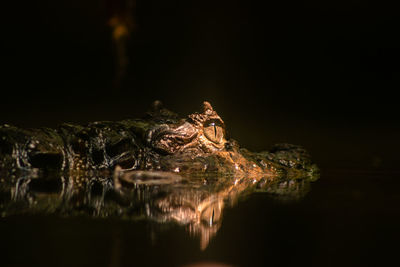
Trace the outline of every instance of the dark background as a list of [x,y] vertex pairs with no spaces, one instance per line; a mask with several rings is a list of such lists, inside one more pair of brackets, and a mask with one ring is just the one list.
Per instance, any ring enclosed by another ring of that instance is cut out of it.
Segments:
[[385,266],[397,261],[399,214],[400,129],[397,92],[400,87],[400,46],[398,21],[399,9],[386,1],[328,0],[291,1],[197,0],[137,0],[134,17],[137,25],[128,46],[130,62],[125,79],[115,87],[115,52],[111,37],[111,29],[107,24],[114,8],[125,1],[88,0],[37,1],[2,2],[2,26],[0,121],[22,127],[54,127],[63,122],[84,123],[97,120],[115,120],[140,117],[155,99],[162,100],[166,106],[184,116],[201,109],[202,100],[209,100],[224,120],[232,137],[249,150],[260,150],[280,141],[304,145],[321,168],[321,178],[313,184],[311,192],[301,201],[293,203],[272,202],[266,194],[255,194],[232,209],[226,207],[222,227],[206,251],[200,251],[198,238],[188,235],[184,228],[176,226],[160,233],[153,229],[151,222],[85,218],[9,217],[0,219],[0,237],[1,264],[5,266],[178,266],[195,261],[208,260],[230,263],[240,266]]
[[202,101],[209,100],[225,121],[232,136],[250,150],[260,150],[280,141],[304,145],[322,167],[361,166],[368,168],[394,168],[398,162],[397,152],[399,145],[398,99],[395,95],[400,83],[398,23],[396,23],[397,9],[384,1],[260,1],[183,1],[137,0],[134,17],[137,25],[128,46],[130,63],[126,77],[118,87],[114,86],[115,72],[115,55],[111,38],[111,30],[107,23],[110,17],[110,1],[86,1],[71,0],[67,1],[37,1],[30,3],[19,2],[4,8],[3,39],[3,83],[1,91],[0,122],[26,127],[56,126],[64,121],[82,123],[97,120],[115,120],[140,117],[154,100],[159,99],[170,109],[184,115],[200,110]]

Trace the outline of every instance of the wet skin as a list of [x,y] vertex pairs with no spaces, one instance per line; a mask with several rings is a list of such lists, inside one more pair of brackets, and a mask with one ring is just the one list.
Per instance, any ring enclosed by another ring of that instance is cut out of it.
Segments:
[[[68,210],[69,215],[82,208],[90,213],[105,216],[113,215],[122,216],[145,216],[161,221],[176,221],[191,226],[192,231],[202,233],[202,239],[205,245],[218,228],[223,208],[227,200],[233,201],[240,195],[258,190],[275,194],[296,197],[303,195],[307,190],[308,182],[318,178],[318,169],[303,148],[287,144],[276,145],[268,151],[254,153],[240,147],[236,141],[226,137],[224,122],[208,102],[203,103],[202,113],[194,113],[185,118],[179,118],[177,114],[163,108],[158,100],[144,118],[117,122],[95,122],[84,126],[65,123],[56,129],[23,129],[6,125],[0,126],[0,185],[2,202],[0,206],[3,213],[9,214],[25,212]],[[21,202],[30,203],[24,208],[15,209],[12,203]]]

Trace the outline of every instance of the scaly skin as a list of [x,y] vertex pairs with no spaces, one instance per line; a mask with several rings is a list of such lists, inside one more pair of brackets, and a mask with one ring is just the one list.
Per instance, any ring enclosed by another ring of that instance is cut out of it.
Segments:
[[99,122],[91,123],[86,126],[63,124],[57,129],[21,129],[6,125],[0,126],[0,154],[2,161],[0,165],[0,173],[8,178],[5,174],[15,172],[33,173],[38,172],[66,172],[67,176],[80,171],[90,172],[102,170],[112,170],[118,165],[125,169],[142,170],[178,171],[183,173],[204,172],[236,173],[242,172],[255,179],[278,176],[285,172],[293,176],[303,176],[313,174],[317,169],[307,154],[302,148],[290,145],[280,145],[273,148],[272,152],[252,153],[240,148],[235,140],[226,140],[224,123],[208,102],[204,102],[204,113],[195,113],[190,115],[185,119],[178,119],[177,115],[165,109],[161,108],[159,103],[154,106],[153,111],[148,113],[146,118],[138,120],[127,120],[119,122]]

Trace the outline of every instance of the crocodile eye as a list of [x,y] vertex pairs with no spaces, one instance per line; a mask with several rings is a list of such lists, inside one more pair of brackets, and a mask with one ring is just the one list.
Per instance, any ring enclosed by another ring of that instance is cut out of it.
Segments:
[[221,143],[224,135],[224,131],[222,127],[213,122],[208,124],[204,127],[204,133],[207,138],[211,141],[218,144]]

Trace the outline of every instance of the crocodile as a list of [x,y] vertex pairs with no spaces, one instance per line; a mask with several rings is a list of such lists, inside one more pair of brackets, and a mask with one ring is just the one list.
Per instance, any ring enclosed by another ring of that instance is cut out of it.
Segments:
[[203,248],[219,228],[225,203],[233,203],[240,197],[256,191],[266,192],[280,199],[296,199],[308,192],[310,182],[319,178],[319,169],[305,149],[299,146],[288,144],[278,144],[264,152],[249,152],[226,134],[225,123],[208,101],[203,103],[203,110],[181,118],[175,113],[163,107],[160,101],[155,101],[150,109],[142,119],[129,119],[115,122],[109,121],[94,122],[83,125],[65,123],[56,128],[24,129],[9,125],[0,125],[0,211],[2,215],[32,213],[90,214],[97,216],[116,216],[132,218],[149,218],[161,222],[173,221],[188,226],[191,232],[201,234]]

